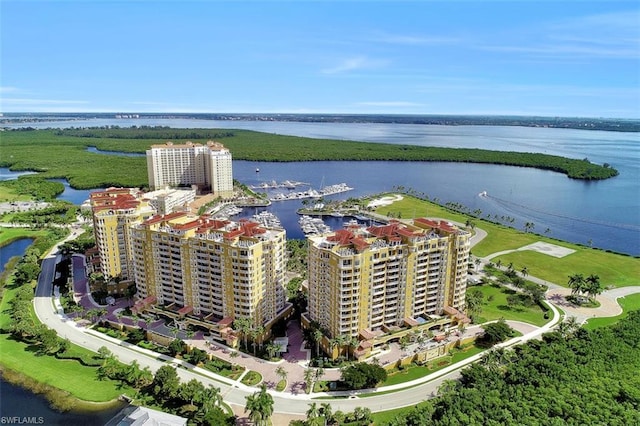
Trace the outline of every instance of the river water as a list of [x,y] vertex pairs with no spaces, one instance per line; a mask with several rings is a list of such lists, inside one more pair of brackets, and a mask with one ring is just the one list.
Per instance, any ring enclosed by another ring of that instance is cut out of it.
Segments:
[[[581,159],[586,158],[595,163],[608,163],[619,170],[620,175],[611,179],[592,182],[569,179],[563,174],[528,168],[492,165],[447,163],[399,162],[345,162],[263,163],[234,161],[234,178],[249,185],[273,181],[294,180],[312,183],[313,188],[343,182],[356,189],[333,197],[338,198],[366,195],[390,190],[398,186],[412,189],[442,203],[451,202],[463,204],[472,210],[481,209],[483,217],[499,221],[502,216],[514,218],[513,226],[522,230],[526,222],[533,223],[535,232],[559,239],[633,255],[640,255],[640,137],[639,133],[507,126],[452,126],[376,123],[317,123],[262,121],[230,121],[187,119],[95,119],[24,124],[33,127],[68,127],[158,125],[180,128],[237,128],[280,134],[382,143],[474,148],[544,153]],[[295,211],[302,203],[290,201],[273,204],[269,209],[280,217],[290,238],[302,238]],[[487,190],[488,197],[477,196]],[[77,198],[88,198],[80,192]]]

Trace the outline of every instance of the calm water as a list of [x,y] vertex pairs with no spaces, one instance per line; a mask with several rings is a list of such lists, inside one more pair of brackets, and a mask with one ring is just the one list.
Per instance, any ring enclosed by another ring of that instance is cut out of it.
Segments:
[[[401,186],[411,188],[443,203],[452,202],[464,204],[473,210],[481,209],[484,217],[507,216],[515,218],[514,226],[521,229],[526,221],[535,223],[534,231],[565,240],[640,256],[640,133],[499,126],[448,126],[366,123],[318,123],[198,120],[194,119],[142,119],[134,120],[98,119],[65,122],[29,123],[32,127],[163,125],[178,128],[198,127],[205,128],[238,128],[301,136],[428,146],[462,147],[544,153],[589,160],[595,163],[608,163],[619,170],[620,176],[603,181],[591,182],[572,180],[561,174],[533,169],[502,166],[446,163],[377,162],[257,163],[234,161],[234,178],[250,185],[264,181],[298,180],[312,183],[314,187],[342,182],[354,187],[355,191],[334,196],[338,198],[371,194]],[[301,203],[288,201],[268,208],[279,215],[291,238],[301,237],[294,211]],[[488,191],[489,198],[477,197],[481,191]],[[81,193],[74,202],[80,202],[88,197]],[[260,167],[260,174],[255,173],[255,167]]]
[[[57,425],[65,426],[70,425],[86,426],[103,425],[120,410],[112,409],[94,413],[60,413],[51,409],[46,399],[27,390],[4,381],[0,378],[0,416],[4,419],[10,417],[28,418],[36,424]],[[23,255],[28,246],[32,243],[32,239],[20,239],[0,248],[0,272],[4,271],[4,267],[9,258]],[[21,424],[25,424],[28,420],[24,420]]]

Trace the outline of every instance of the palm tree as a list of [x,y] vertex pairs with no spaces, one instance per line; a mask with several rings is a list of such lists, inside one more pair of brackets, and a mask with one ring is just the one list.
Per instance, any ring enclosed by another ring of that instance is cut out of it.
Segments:
[[497,260],[496,265],[496,267],[499,269],[500,268],[502,264],[501,260]]
[[310,392],[311,390],[311,386],[313,383],[314,374],[315,374],[313,370],[309,368],[306,368],[304,372],[304,379],[307,391]]
[[333,417],[332,408],[330,404],[331,403],[322,403],[321,406],[320,410],[321,414],[324,418],[324,424],[327,425],[328,423],[333,421]]
[[581,327],[577,320],[576,316],[570,316],[558,325],[557,330],[563,337],[567,337],[572,335]]
[[307,419],[311,421],[311,422],[319,416],[319,411],[317,407],[317,405],[314,401],[314,403],[310,404],[306,414]]
[[283,366],[278,366],[275,371],[275,373],[279,376],[281,380],[286,381],[288,374],[287,370],[282,367]]
[[269,356],[269,359],[275,358],[274,357],[276,353],[280,348],[280,345],[271,342],[266,345],[265,349],[267,352]]
[[603,289],[599,276],[594,274],[590,274],[585,281],[585,290],[589,296],[593,300],[598,295],[602,293],[604,289]]
[[273,406],[274,402],[272,396],[267,391],[266,386],[263,382],[259,391],[246,397],[245,412],[249,411],[249,418],[255,426],[268,426],[270,417],[273,413]]
[[335,348],[340,346],[341,345],[341,341],[339,337],[340,336],[333,338],[329,341],[332,351],[331,355],[333,358],[333,353]]
[[359,344],[359,340],[355,337],[349,337],[346,342],[347,348],[347,360],[349,360],[349,353],[353,351],[357,348]]
[[261,351],[264,338],[263,337],[265,330],[264,326],[260,325],[259,325],[255,327],[254,331],[255,335],[254,342],[254,353],[255,351],[255,347],[256,341],[255,339],[259,337],[258,342]]
[[320,355],[319,350],[319,346],[321,341],[323,337],[323,332],[319,329],[315,329],[312,334],[313,340],[315,341],[316,345],[316,356],[319,357]]
[[233,325],[235,329],[239,331],[242,335],[245,349],[246,352],[247,348],[247,339],[249,331],[252,325],[250,318],[246,317],[239,318],[233,321]]
[[585,287],[585,280],[582,274],[575,274],[568,277],[568,285],[572,290],[572,294],[576,294],[581,293],[584,291]]

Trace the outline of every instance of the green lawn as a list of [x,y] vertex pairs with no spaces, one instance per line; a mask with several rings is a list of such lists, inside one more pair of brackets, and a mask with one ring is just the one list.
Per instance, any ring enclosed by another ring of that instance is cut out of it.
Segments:
[[[9,334],[0,334],[0,364],[4,367],[19,372],[40,382],[68,392],[77,398],[84,401],[100,402],[111,401],[123,393],[132,393],[129,388],[121,388],[119,382],[110,380],[100,381],[96,379],[96,367],[86,367],[74,360],[60,360],[50,356],[38,355],[31,345],[13,340]],[[8,313],[9,303],[13,298],[16,291],[12,286],[11,278],[9,279],[0,302],[0,328],[6,328],[10,323],[11,319]],[[73,354],[91,356],[93,353],[77,346],[71,345],[70,350]]]
[[477,354],[485,350],[474,345],[464,349],[465,350],[456,350],[454,354],[435,359],[427,363],[434,365],[430,369],[428,365],[422,366],[410,365],[403,370],[389,375],[386,381],[379,386],[388,386],[407,382],[418,379],[437,371],[450,365],[458,362]]
[[503,265],[513,263],[514,269],[519,270],[526,265],[530,275],[561,285],[566,285],[569,275],[581,273],[585,276],[596,273],[604,286],[624,287],[623,286],[639,285],[640,269],[640,258],[617,254],[573,244],[499,225],[452,212],[433,203],[404,195],[403,199],[390,205],[378,208],[376,212],[385,215],[390,212],[394,214],[400,213],[402,218],[425,217],[439,217],[464,224],[469,218],[474,222],[476,227],[486,231],[487,235],[482,241],[472,248],[472,254],[482,257],[501,251],[515,249],[539,241],[547,242],[575,250],[575,252],[562,258],[557,258],[534,251],[519,251],[496,257],[492,261],[500,260]]
[[0,364],[10,369],[17,371],[38,381],[66,391],[81,400],[99,402],[110,401],[127,392],[128,388],[121,388],[119,382],[110,380],[100,381],[96,379],[96,368],[83,366],[74,360],[59,360],[50,356],[41,356],[35,353],[32,347],[24,343],[11,340],[9,335],[0,333],[0,345],[1,349]]
[[0,185],[0,202],[29,201],[30,197],[27,195],[23,195],[17,194],[11,189]]
[[419,404],[401,408],[373,413],[372,414],[372,419],[375,426],[385,425],[392,421],[396,416],[407,414],[408,412],[412,410],[416,407],[420,407],[426,404],[426,402]]
[[635,294],[629,295],[618,299],[618,303],[622,306],[623,311],[619,316],[600,318],[595,318],[588,320],[586,324],[583,327],[587,329],[593,329],[611,325],[628,316],[630,311],[640,310],[640,292]]
[[513,263],[515,270],[520,270],[523,266],[527,267],[530,275],[552,282],[566,287],[569,275],[580,273],[586,277],[591,274],[598,275],[603,286],[623,287],[625,286],[640,285],[640,259],[606,252],[578,246],[574,246],[567,243],[560,244],[571,248],[577,251],[562,258],[557,258],[533,251],[520,251],[511,253],[492,259],[495,263],[499,258],[503,265]]
[[44,230],[33,230],[25,228],[14,228],[0,227],[0,247],[13,241],[18,239],[25,238],[37,238],[35,237],[46,235],[47,232]]
[[538,326],[542,326],[550,320],[544,318],[544,310],[538,305],[526,306],[518,305],[511,308],[507,302],[507,296],[511,294],[515,294],[515,291],[498,285],[487,284],[485,285],[469,287],[468,292],[477,289],[482,292],[483,296],[482,310],[479,314],[476,323],[482,323],[503,318],[506,320],[513,320],[526,322]]

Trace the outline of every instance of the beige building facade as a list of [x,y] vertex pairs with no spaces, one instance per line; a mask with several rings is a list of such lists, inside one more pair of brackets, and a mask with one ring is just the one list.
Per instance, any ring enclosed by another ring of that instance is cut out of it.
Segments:
[[393,221],[386,225],[365,227],[361,226],[352,226],[327,234],[309,238],[308,277],[309,302],[306,317],[309,321],[316,321],[327,333],[328,338],[343,336],[367,339],[373,334],[391,331],[407,324],[418,324],[431,320],[430,316],[443,315],[447,307],[461,310],[464,306],[470,242],[470,233],[446,222],[415,219],[411,224]]
[[146,152],[149,186],[153,191],[167,187],[195,186],[201,189],[209,189],[214,195],[229,199],[233,194],[232,155],[221,143],[210,141],[205,145],[192,143],[176,144],[169,142],[165,144],[153,145]]
[[156,305],[179,310],[184,316],[189,314],[211,321],[218,321],[225,318],[251,318],[255,326],[264,325],[281,315],[286,306],[285,290],[286,242],[285,231],[280,229],[267,229],[254,222],[245,220],[234,222],[179,212],[171,214],[155,216],[132,227],[131,235],[132,253],[139,299],[153,300]]

